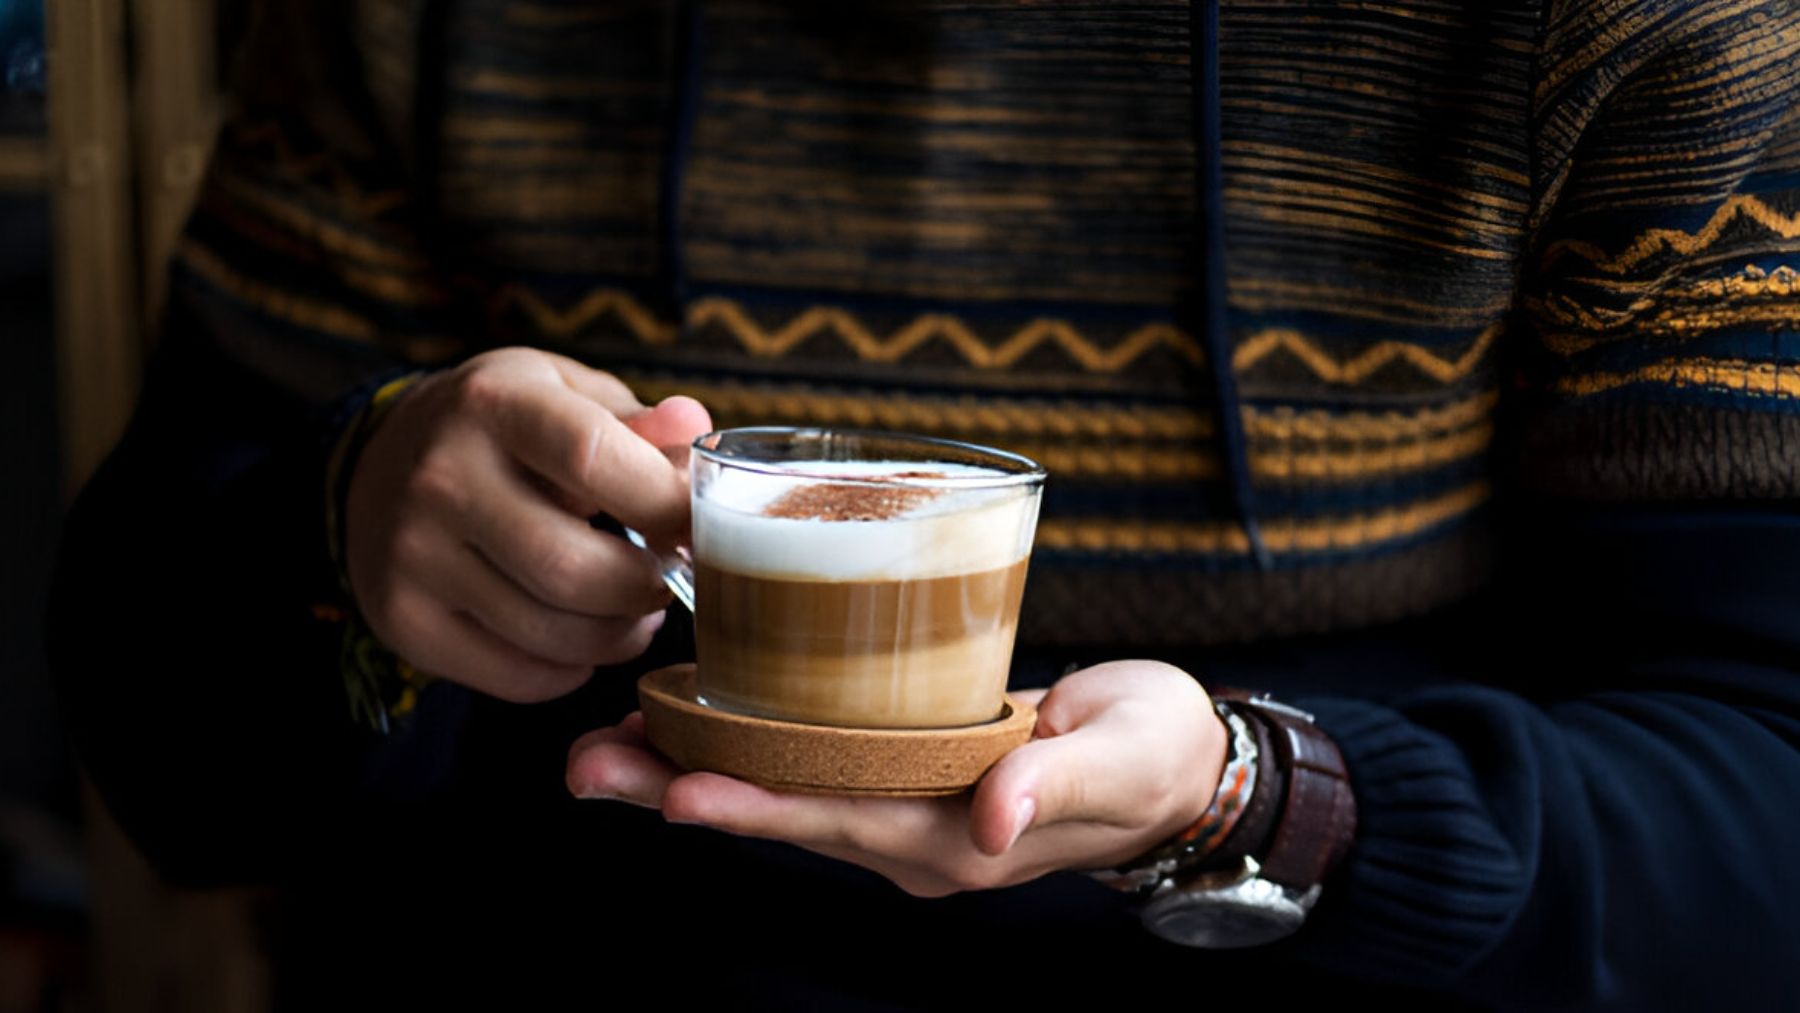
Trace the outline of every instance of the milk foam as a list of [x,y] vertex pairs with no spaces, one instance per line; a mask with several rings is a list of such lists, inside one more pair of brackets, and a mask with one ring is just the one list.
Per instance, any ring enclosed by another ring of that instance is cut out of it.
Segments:
[[[697,558],[736,573],[824,580],[917,579],[996,569],[1015,563],[1029,553],[1039,499],[1031,487],[961,489],[940,487],[937,494],[893,518],[876,520],[769,517],[763,513],[777,498],[808,481],[726,468],[717,473],[694,508],[694,547]],[[912,462],[806,462],[781,466],[792,472],[844,478],[927,471],[951,477],[993,477],[996,472],[968,465]]]

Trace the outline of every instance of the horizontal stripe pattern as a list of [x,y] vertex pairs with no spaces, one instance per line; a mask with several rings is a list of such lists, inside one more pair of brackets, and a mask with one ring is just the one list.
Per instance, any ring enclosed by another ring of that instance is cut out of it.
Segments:
[[[1403,538],[1467,514],[1487,500],[1491,492],[1486,483],[1476,483],[1430,499],[1350,517],[1296,521],[1279,517],[1262,519],[1260,526],[1265,544],[1271,552],[1300,553],[1363,549],[1370,545]],[[1091,552],[1126,552],[1218,554],[1224,551],[1239,555],[1248,551],[1250,545],[1241,525],[1221,524],[1205,525],[1149,524],[1053,519],[1040,522],[1037,541],[1046,549],[1078,549]]]
[[1519,475],[1526,488],[1589,500],[1722,500],[1800,496],[1791,452],[1800,418],[1800,286],[1800,179],[1793,156],[1800,138],[1800,80],[1792,69],[1800,48],[1800,11],[1789,4],[1752,0],[1697,4],[1660,0],[1608,0],[1598,6],[1621,19],[1608,31],[1577,22],[1548,36],[1552,49],[1538,98],[1544,116],[1546,191],[1561,211],[1547,221],[1521,305],[1533,342],[1520,350]]
[[[644,399],[697,395],[722,425],[787,423],[905,429],[1016,449],[1049,465],[1032,637],[1055,641],[1139,629],[1196,643],[1379,621],[1443,603],[1480,583],[1490,501],[1509,471],[1542,495],[1649,498],[1782,494],[1800,370],[1800,133],[1792,65],[1800,50],[1800,13],[1778,0],[1593,0],[1581,4],[1228,0],[1220,14],[1229,355],[1210,362],[1190,323],[1196,280],[1190,10],[1182,1],[914,4],[705,2],[691,68],[679,66],[674,6],[652,0],[575,4],[466,0],[427,25],[418,0],[368,0],[349,35],[296,7],[262,41],[270,76],[229,124],[177,262],[177,296],[209,307],[240,342],[272,341],[324,357],[393,355],[430,362],[510,342],[557,349],[622,375]],[[1249,472],[1273,569],[1257,572],[1226,486],[1210,369],[1235,374]],[[692,128],[680,135],[677,83],[688,69],[697,87]]]
[[[686,333],[717,327],[730,335],[745,355],[780,360],[817,338],[838,344],[854,359],[866,363],[900,363],[930,343],[950,346],[970,368],[1008,371],[1042,347],[1054,348],[1074,369],[1087,373],[1117,373],[1153,351],[1164,350],[1194,367],[1204,364],[1204,352],[1192,334],[1170,322],[1154,320],[1131,326],[1110,340],[1099,340],[1069,320],[1039,315],[1019,323],[983,326],[951,313],[919,313],[890,330],[879,330],[854,308],[813,303],[774,313],[756,310],[737,300],[718,296],[699,297],[686,306],[684,328],[662,319],[631,291],[608,286],[589,291],[564,307],[528,287],[515,284],[499,288],[490,301],[497,314],[519,309],[540,338],[558,341],[578,340],[603,318],[614,317],[637,341],[650,345],[673,345]],[[1450,385],[1470,377],[1499,340],[1501,324],[1488,326],[1450,356],[1410,341],[1378,340],[1340,360],[1315,337],[1284,327],[1256,331],[1237,344],[1232,357],[1232,370],[1252,378],[1266,359],[1285,359],[1310,371],[1318,380],[1335,385],[1364,385],[1390,366],[1405,366],[1421,380]]]
[[[898,396],[865,391],[829,393],[810,387],[772,387],[626,375],[625,379],[646,403],[677,394],[693,396],[708,406],[720,426],[759,425],[839,426],[910,431],[989,444],[1033,457],[1059,477],[1177,481],[1220,476],[1218,460],[1208,441],[1214,432],[1209,420],[1192,409],[1135,404],[1101,407],[1081,403],[994,398]],[[1483,455],[1492,444],[1494,395],[1485,395],[1447,407],[1383,414],[1274,411],[1244,408],[1243,423],[1252,440],[1251,474],[1270,483],[1347,483],[1426,470]]]

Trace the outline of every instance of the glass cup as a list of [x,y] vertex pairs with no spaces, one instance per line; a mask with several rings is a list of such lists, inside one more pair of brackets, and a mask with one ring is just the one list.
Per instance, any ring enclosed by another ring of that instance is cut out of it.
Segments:
[[1045,470],[1019,455],[957,442],[894,433],[790,428],[750,428],[716,432],[697,439],[692,457],[693,559],[698,694],[708,706],[780,720],[856,727],[943,728],[983,723],[1000,716]]

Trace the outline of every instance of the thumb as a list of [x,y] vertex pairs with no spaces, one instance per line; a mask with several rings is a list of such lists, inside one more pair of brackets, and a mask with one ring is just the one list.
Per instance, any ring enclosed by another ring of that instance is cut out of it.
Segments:
[[1119,744],[1100,727],[1088,727],[1053,737],[1035,739],[1007,754],[989,770],[975,790],[970,816],[971,836],[976,847],[988,855],[1001,855],[1028,830],[1074,820],[1127,822],[1131,814],[1117,811],[1123,782]]
[[665,398],[655,406],[624,417],[625,425],[649,443],[665,451],[683,449],[697,437],[711,431],[713,427],[709,412],[697,401],[682,394]]

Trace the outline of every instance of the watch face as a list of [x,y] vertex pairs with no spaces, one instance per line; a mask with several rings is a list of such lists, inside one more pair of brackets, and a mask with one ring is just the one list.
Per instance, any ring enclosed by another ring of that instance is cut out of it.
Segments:
[[1238,948],[1262,945],[1292,934],[1304,923],[1307,908],[1283,889],[1263,880],[1251,880],[1224,890],[1196,892],[1174,891],[1158,896],[1145,906],[1141,917],[1147,929],[1158,937],[1184,945],[1202,948]]

